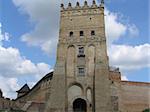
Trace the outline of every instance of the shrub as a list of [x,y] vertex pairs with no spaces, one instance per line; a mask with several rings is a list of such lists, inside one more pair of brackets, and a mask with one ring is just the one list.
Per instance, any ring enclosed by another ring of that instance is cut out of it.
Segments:
[[150,109],[144,109],[146,110],[142,111],[143,112],[150,112]]

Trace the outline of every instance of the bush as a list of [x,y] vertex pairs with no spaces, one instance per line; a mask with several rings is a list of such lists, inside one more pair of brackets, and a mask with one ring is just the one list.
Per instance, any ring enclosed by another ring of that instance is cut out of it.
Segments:
[[143,112],[150,112],[150,109],[144,109],[146,110],[142,111]]

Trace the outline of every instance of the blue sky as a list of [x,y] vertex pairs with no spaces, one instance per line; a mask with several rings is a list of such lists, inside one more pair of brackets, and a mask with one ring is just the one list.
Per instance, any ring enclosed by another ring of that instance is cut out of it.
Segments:
[[[56,50],[59,28],[59,7],[61,1],[49,0],[0,0],[0,21],[1,25],[0,34],[0,81],[4,82],[0,84],[0,88],[4,91],[4,96],[15,98],[14,92],[27,82],[31,87],[43,76],[47,73],[52,70],[55,64]],[[149,76],[148,69],[150,68],[150,64],[148,58],[150,55],[148,52],[150,50],[149,35],[148,28],[149,30],[148,21],[149,23],[148,6],[148,0],[106,0],[105,3],[106,7],[105,8],[106,32],[108,43],[107,41],[110,65],[113,66],[119,67],[122,73],[122,78],[127,80],[134,81],[149,82]],[[63,2],[67,4],[68,0],[65,0]],[[72,3],[74,4],[77,0],[73,0]],[[90,2],[91,4],[91,0],[87,0]],[[9,87],[10,83],[12,85]],[[99,4],[99,1],[96,3]]]

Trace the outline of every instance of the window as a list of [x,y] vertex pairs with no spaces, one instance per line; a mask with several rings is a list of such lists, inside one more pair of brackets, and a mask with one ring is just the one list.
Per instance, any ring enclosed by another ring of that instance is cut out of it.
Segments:
[[82,31],[80,31],[80,36],[84,36],[84,32]]
[[71,31],[69,35],[71,37],[73,37],[73,32]]
[[79,47],[79,54],[82,55],[84,54],[84,47]]
[[79,69],[78,67],[78,71],[79,75],[84,75],[85,73],[85,68],[81,67]]
[[95,35],[95,31],[91,31],[91,36],[94,36]]
[[85,57],[84,51],[84,47],[79,47],[78,56],[79,57]]

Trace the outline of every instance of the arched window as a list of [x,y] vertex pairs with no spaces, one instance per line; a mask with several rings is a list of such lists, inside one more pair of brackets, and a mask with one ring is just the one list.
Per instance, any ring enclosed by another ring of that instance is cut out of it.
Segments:
[[69,34],[70,37],[73,37],[73,33],[72,30]]

